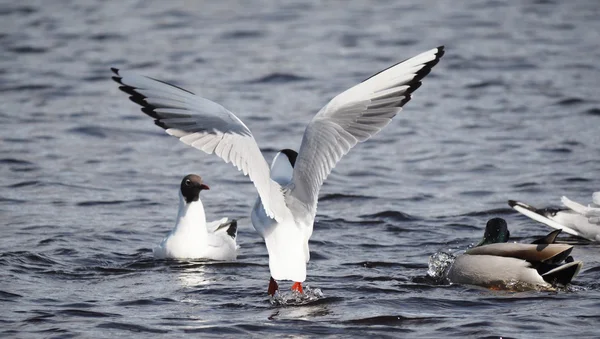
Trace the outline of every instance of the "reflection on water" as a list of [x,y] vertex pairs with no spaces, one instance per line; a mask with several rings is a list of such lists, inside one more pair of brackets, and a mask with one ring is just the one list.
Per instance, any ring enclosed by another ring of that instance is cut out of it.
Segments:
[[196,288],[202,286],[210,285],[211,281],[205,273],[207,269],[203,266],[195,266],[197,267],[183,268],[182,270],[178,270],[175,274],[177,281],[181,287],[188,288]]
[[297,319],[297,320],[310,319],[328,316],[333,314],[333,311],[330,306],[326,303],[318,303],[317,305],[313,304],[293,305],[297,307],[280,307],[276,308],[268,318],[270,320],[274,320]]

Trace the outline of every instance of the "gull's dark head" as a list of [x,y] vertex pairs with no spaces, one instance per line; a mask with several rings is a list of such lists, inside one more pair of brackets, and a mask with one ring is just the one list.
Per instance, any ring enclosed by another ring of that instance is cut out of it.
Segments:
[[289,149],[282,149],[279,153],[285,156],[288,160],[292,168],[293,166],[294,168],[298,154],[296,151]]
[[273,160],[271,167],[271,179],[283,186],[287,184],[292,180],[294,168],[298,154],[296,151],[289,149],[284,149],[277,153],[277,154]]
[[203,183],[202,178],[199,176],[194,174],[190,174],[185,176],[181,182],[180,189],[182,195],[186,203],[190,203],[194,201],[198,201],[199,197],[200,191],[205,190],[209,190],[209,187]]

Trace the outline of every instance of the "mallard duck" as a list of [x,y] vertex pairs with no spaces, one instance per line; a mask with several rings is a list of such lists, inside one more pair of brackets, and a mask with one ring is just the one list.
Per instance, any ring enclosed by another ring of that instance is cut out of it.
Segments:
[[593,241],[600,242],[600,192],[593,193],[593,205],[585,206],[571,200],[565,196],[561,197],[561,201],[565,207],[560,209],[547,208],[543,209],[538,209],[530,205],[517,201],[509,200],[508,204],[517,211],[537,221],[557,229],[561,229],[566,233]]
[[548,235],[529,244],[515,243],[507,243],[510,235],[505,219],[500,218],[493,218],[487,222],[484,236],[481,242],[461,255],[457,257],[449,269],[447,276],[451,283],[477,285],[489,288],[518,290],[535,289],[552,290],[559,284],[566,285],[577,275],[582,266],[582,261],[574,261],[569,255],[573,247],[566,244],[555,244],[554,242],[560,230],[553,231]]

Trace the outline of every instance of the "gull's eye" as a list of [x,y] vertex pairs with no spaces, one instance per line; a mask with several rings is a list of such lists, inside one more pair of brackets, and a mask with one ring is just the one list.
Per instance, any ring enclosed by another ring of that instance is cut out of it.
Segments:
[[191,186],[191,181],[188,179],[186,179],[185,184],[187,186]]

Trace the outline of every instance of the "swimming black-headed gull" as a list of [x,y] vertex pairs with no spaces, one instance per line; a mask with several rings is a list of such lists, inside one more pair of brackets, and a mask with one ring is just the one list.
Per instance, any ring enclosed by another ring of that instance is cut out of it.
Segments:
[[259,234],[264,238],[269,255],[269,265],[271,276],[268,292],[272,296],[278,288],[276,280],[293,280],[292,290],[302,293],[302,283],[306,278],[306,265],[310,257],[308,243],[312,233],[320,187],[337,162],[357,143],[366,141],[384,128],[411,98],[411,94],[421,86],[421,81],[439,61],[444,54],[444,47],[440,46],[394,65],[376,74],[338,95],[319,111],[305,129],[299,152],[284,149],[276,155],[270,168],[247,126],[231,112],[215,102],[200,97],[187,90],[158,80],[113,68],[114,80],[119,83],[122,91],[130,95],[130,99],[141,106],[143,112],[155,119],[155,123],[186,144],[210,154],[214,153],[226,162],[230,162],[253,181],[259,196],[252,210],[252,223]]
[[519,212],[537,221],[557,229],[561,229],[566,233],[581,237],[593,241],[600,242],[600,191],[593,193],[593,205],[584,206],[569,199],[565,196],[561,197],[561,201],[565,207],[560,209],[550,208],[539,209],[519,201],[509,200],[508,204]]
[[191,174],[184,177],[181,182],[179,194],[179,209],[175,227],[153,251],[155,258],[160,259],[172,258],[177,259],[197,259],[230,260],[236,259],[236,244],[237,220],[228,221],[226,217],[207,224],[203,205],[199,197],[200,192],[209,189],[203,182],[200,176]]

